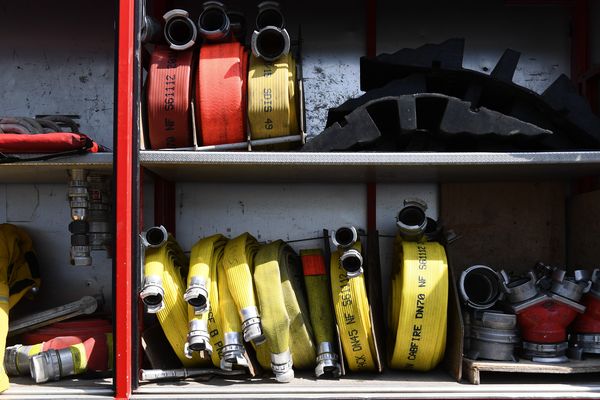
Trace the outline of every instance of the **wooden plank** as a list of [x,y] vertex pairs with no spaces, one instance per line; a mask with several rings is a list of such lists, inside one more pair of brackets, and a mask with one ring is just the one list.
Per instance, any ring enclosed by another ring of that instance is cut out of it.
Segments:
[[441,218],[446,228],[454,231],[461,238],[451,245],[455,271],[459,272],[474,264],[484,264],[496,269],[505,269],[520,272],[524,272],[533,268],[536,262],[541,261],[553,265],[564,266],[566,261],[565,208],[566,185],[562,182],[511,182],[507,183],[450,183],[441,185]]
[[574,196],[570,199],[569,206],[569,245],[568,249],[569,261],[569,265],[575,268],[579,268],[590,269],[598,266],[598,261],[600,258],[600,246],[598,246],[598,237],[600,237],[600,191],[594,191]]

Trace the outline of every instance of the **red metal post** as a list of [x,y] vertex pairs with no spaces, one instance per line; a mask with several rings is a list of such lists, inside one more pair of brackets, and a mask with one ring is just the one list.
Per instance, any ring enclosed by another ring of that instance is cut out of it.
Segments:
[[133,225],[133,191],[134,161],[133,122],[134,57],[134,0],[120,0],[118,8],[118,56],[117,79],[117,130],[115,140],[116,199],[116,242],[114,278],[115,282],[114,302],[115,306],[115,348],[114,383],[116,399],[128,399],[131,393],[132,359],[132,320],[131,316],[132,304],[132,251],[134,244],[132,239]]
[[157,175],[154,178],[154,225],[164,225],[168,232],[174,235],[176,234],[176,202],[175,183],[164,179]]

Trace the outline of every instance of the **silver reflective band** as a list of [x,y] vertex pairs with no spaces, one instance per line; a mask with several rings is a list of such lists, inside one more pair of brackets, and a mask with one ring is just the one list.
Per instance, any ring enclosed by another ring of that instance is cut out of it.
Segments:
[[242,331],[245,342],[253,341],[257,346],[265,341],[265,337],[263,336],[260,321],[258,310],[256,306],[251,306],[245,308],[241,310],[242,323]]
[[337,378],[341,377],[341,367],[339,363],[339,358],[334,349],[333,345],[328,342],[320,342],[318,348],[318,354],[316,360],[317,364],[315,368],[315,374],[317,378],[322,376],[326,374],[331,374],[332,377]]
[[278,382],[290,382],[294,377],[293,364],[291,354],[288,348],[288,350],[282,353],[275,354],[271,352],[271,368]]
[[201,351],[205,351],[210,354],[212,353],[212,347],[210,343],[210,337],[208,332],[207,325],[206,321],[202,320],[192,320],[189,324],[189,332],[187,337],[187,341],[184,347],[184,353],[187,358],[191,358],[194,351],[200,352]]
[[174,9],[164,14],[163,19],[165,20],[164,33],[165,38],[171,49],[176,50],[185,50],[192,47],[195,43],[197,38],[197,30],[196,26],[190,18],[187,11],[180,9]]
[[195,308],[195,313],[196,315],[204,313],[208,311],[209,307],[209,303],[208,298],[209,296],[206,279],[202,277],[197,276],[193,276],[187,289],[183,296],[185,301],[193,307]]
[[146,306],[146,311],[149,313],[156,313],[163,309],[165,305],[164,300],[164,290],[162,284],[162,278],[154,275],[145,276],[144,285],[140,293],[140,297],[142,301]]
[[248,368],[248,363],[244,355],[245,349],[242,343],[241,337],[238,332],[228,332],[224,334],[224,345],[222,348],[222,356],[220,364],[221,369],[228,371],[230,371],[236,368]]
[[358,233],[357,229],[353,226],[347,227],[341,227],[331,232],[331,241],[334,246],[340,249],[344,249],[351,248],[358,240]]
[[363,267],[363,258],[361,254],[358,250],[354,249],[348,249],[341,254],[339,260],[341,266],[346,272],[347,278],[353,278],[359,276],[364,272]]

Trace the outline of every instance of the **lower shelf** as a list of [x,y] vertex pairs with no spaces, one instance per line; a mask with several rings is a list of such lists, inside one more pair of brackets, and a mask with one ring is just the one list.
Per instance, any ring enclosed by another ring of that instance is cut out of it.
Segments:
[[18,399],[22,400],[31,399],[114,399],[114,393],[112,379],[83,380],[79,379],[64,379],[57,382],[51,382],[43,384],[33,384],[31,379],[26,377],[19,378],[10,378],[10,388],[0,395],[2,399]]
[[554,376],[528,376],[529,380],[521,382],[513,376],[495,377],[492,384],[474,385],[466,382],[457,384],[445,371],[435,371],[426,373],[389,371],[381,375],[354,374],[339,380],[316,380],[308,374],[299,376],[291,383],[283,384],[267,379],[245,382],[214,379],[208,382],[197,382],[193,381],[154,383],[141,383],[139,388],[132,394],[132,399],[190,399],[194,398],[211,399],[240,398],[273,399],[282,398],[334,398],[338,399],[359,398],[463,399],[506,398],[556,398],[567,399],[598,398],[600,394],[600,379],[573,375],[565,375],[558,378]]

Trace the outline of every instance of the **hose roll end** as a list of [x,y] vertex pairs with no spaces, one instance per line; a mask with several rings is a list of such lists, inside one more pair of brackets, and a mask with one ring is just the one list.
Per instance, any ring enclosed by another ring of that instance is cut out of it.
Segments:
[[404,200],[404,207],[399,212],[397,216],[397,227],[399,228],[399,232],[403,239],[409,241],[417,241],[421,239],[425,232],[428,220],[425,212],[427,208],[426,203],[418,199]]
[[259,30],[254,31],[251,38],[251,48],[252,52],[255,57],[263,59],[268,62],[273,62],[288,54],[291,46],[291,42],[289,34],[285,28],[282,29],[274,26],[267,26]]
[[334,378],[339,378],[341,375],[341,367],[339,363],[339,357],[335,352],[332,344],[328,342],[323,342],[319,344],[319,353],[316,358],[317,364],[315,368],[315,374],[317,378],[324,376],[330,376]]
[[161,278],[156,276],[147,276],[144,281],[144,285],[140,293],[140,297],[143,303],[145,304],[147,312],[153,314],[158,312],[165,307],[164,298],[164,290]]
[[279,382],[284,383],[292,381],[294,377],[293,364],[292,358],[289,349],[284,352],[276,354],[274,353],[271,354],[271,368],[275,376],[275,379]]

